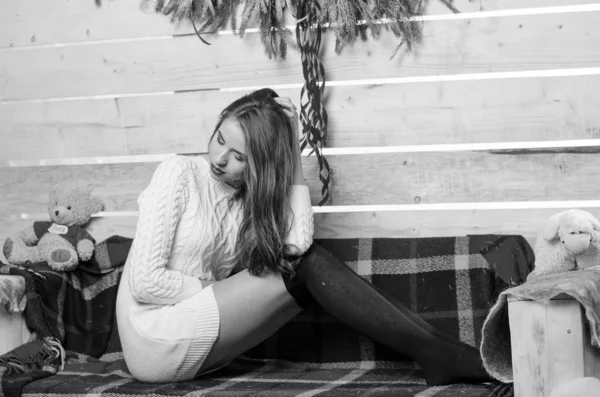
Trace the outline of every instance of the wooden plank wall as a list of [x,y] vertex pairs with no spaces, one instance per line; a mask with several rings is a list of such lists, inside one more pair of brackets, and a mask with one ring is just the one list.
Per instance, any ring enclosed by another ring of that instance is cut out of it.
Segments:
[[[333,169],[332,204],[316,209],[316,238],[403,236],[412,237],[516,232],[532,240],[547,217],[565,208],[585,208],[600,218],[600,113],[597,109],[600,98],[600,3],[583,0],[455,0],[455,6],[467,14],[455,16],[437,1],[431,0],[424,20],[424,41],[411,52],[389,59],[397,41],[389,34],[378,41],[359,42],[336,56],[332,32],[324,33],[324,58],[328,82],[326,100],[330,118],[328,158]],[[185,23],[174,27],[167,18],[145,11],[137,1],[109,0],[98,10],[91,1],[25,0],[0,2],[0,240],[31,223],[32,218],[45,218],[46,195],[54,183],[65,178],[93,182],[108,206],[88,227],[99,240],[113,234],[133,236],[137,195],[147,183],[159,160],[168,153],[204,153],[218,112],[232,100],[254,88],[267,85],[298,101],[302,79],[298,51],[293,45],[286,60],[269,60],[264,53],[257,34],[248,33],[244,39],[223,32],[205,35],[211,46],[202,45]],[[303,159],[315,205],[320,196],[315,157]]]

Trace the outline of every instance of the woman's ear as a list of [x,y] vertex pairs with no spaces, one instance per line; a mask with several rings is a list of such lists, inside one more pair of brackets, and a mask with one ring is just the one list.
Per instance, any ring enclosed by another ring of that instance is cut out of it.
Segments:
[[592,216],[591,220],[594,231],[595,230],[600,232],[600,221],[597,219],[593,217]]
[[551,220],[545,227],[542,235],[545,240],[550,241],[554,239],[558,236],[559,225],[558,221],[554,220]]

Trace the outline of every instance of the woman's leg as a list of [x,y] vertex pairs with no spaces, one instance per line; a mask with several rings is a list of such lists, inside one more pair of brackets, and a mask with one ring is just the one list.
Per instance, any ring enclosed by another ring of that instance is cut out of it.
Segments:
[[255,346],[267,338],[301,311],[294,299],[288,292],[280,274],[271,274],[260,276],[253,276],[246,270],[213,284],[213,290],[219,311],[220,321],[219,335],[211,351],[200,369],[199,373],[215,365],[226,363]]
[[284,278],[285,285],[301,307],[314,299],[323,309],[342,322],[350,326],[374,340],[396,351],[409,354],[423,368],[428,384],[433,385],[467,382],[479,382],[492,381],[482,365],[479,350],[461,342],[433,327],[396,300],[387,297],[318,245],[314,244],[297,267],[295,278]]

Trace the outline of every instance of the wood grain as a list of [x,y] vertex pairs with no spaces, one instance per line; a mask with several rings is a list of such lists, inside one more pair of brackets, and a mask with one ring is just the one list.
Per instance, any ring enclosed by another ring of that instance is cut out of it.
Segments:
[[[560,200],[594,200],[600,198],[600,184],[589,183],[590,175],[596,175],[600,165],[600,157],[597,153],[534,153],[524,154],[469,152],[402,153],[328,156],[332,170],[331,205],[342,205],[454,203],[466,202]],[[106,200],[106,211],[136,210],[136,198],[149,181],[157,163],[115,164],[4,168],[0,168],[0,217],[14,216],[23,213],[37,213],[45,211],[47,195],[53,185],[62,180],[78,181],[96,184],[96,191]],[[318,172],[316,157],[303,158],[303,164],[313,203],[319,202],[321,185],[317,178]]]
[[520,301],[509,302],[509,314],[511,334],[513,371],[514,375],[515,397],[546,397],[557,387],[574,379],[586,376],[592,371],[585,365],[593,365],[593,369],[597,368],[597,362],[590,363],[585,357],[599,357],[590,350],[596,349],[590,345],[589,335],[580,304],[573,300],[555,300],[548,302]]
[[[522,235],[534,246],[536,236],[550,217],[562,210],[550,208],[540,208],[536,209],[506,210],[452,210],[430,211],[403,211],[315,213],[315,239],[360,238],[399,238],[444,237],[491,234]],[[118,235],[133,238],[137,220],[136,216],[94,217],[86,227],[99,242],[113,235]],[[0,231],[0,245],[9,236],[31,225],[34,220],[28,219],[3,219]],[[587,208],[584,209],[600,219],[600,208]]]
[[[84,42],[94,40],[104,40],[149,37],[176,34],[192,34],[193,30],[189,23],[171,24],[169,18],[155,13],[142,5],[143,1],[114,1],[104,0],[102,7],[96,8],[93,1],[45,0],[22,0],[0,2],[0,48],[30,46],[59,43]],[[454,4],[461,12],[476,12],[482,10],[491,11],[518,8],[542,7],[587,4],[590,0],[483,0],[479,1],[455,0]],[[426,15],[449,14],[450,12],[447,7],[437,0],[429,1]]]
[[[0,355],[1,355],[21,345],[29,340],[31,334],[25,323],[22,313],[7,313],[4,305],[0,305]],[[18,276],[10,276],[2,274],[0,277],[20,277]]]
[[[203,45],[196,37],[189,36],[148,41],[111,43],[70,47],[42,48],[25,51],[0,51],[0,62],[6,71],[0,75],[0,100],[19,100],[31,98],[56,98],[108,94],[141,93],[248,86],[259,86],[303,82],[298,50],[291,48],[286,60],[270,60],[260,50],[259,35],[248,35],[243,39],[227,35],[211,37],[212,46]],[[328,81],[473,73],[587,67],[600,65],[600,26],[595,12],[584,13],[424,22],[424,41],[410,54],[401,54],[390,61],[390,56],[399,41],[390,34],[383,34],[379,40],[360,42],[343,50],[341,56],[334,53],[335,36],[330,31],[323,37],[323,60]]]
[[92,99],[80,101],[45,103],[18,103],[0,106],[0,137],[5,143],[0,149],[1,159],[26,160],[48,158],[101,156],[115,156],[162,153],[194,153],[206,151],[209,139],[220,111],[229,103],[239,97],[240,93],[196,92],[159,96],[110,99]]
[[[565,77],[426,83],[403,85],[351,86],[327,88],[327,98],[329,121],[327,147],[356,147],[559,140],[600,138],[600,114],[595,106],[600,100],[600,76]],[[205,151],[218,114],[228,104],[245,92],[204,91],[157,96],[42,103],[16,103],[0,106],[0,158],[7,160],[30,160],[69,157],[118,156],[171,153],[196,153]],[[300,89],[283,89],[278,92],[299,102]]]

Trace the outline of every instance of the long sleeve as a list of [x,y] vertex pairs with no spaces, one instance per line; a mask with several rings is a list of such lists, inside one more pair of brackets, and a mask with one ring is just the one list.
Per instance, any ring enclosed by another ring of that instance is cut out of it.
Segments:
[[286,254],[293,255],[301,255],[305,253],[312,244],[314,231],[314,215],[311,203],[309,190],[306,185],[292,185],[290,195],[290,203],[293,219],[289,234],[286,240]]
[[177,226],[182,214],[189,199],[189,186],[194,183],[194,175],[193,168],[197,166],[190,160],[180,156],[173,156],[162,162],[157,168],[149,185],[138,198],[139,210],[139,216],[130,261],[129,281],[131,293],[138,302],[157,304],[174,304],[194,295],[203,289],[199,279],[186,275],[179,271],[167,268]]

